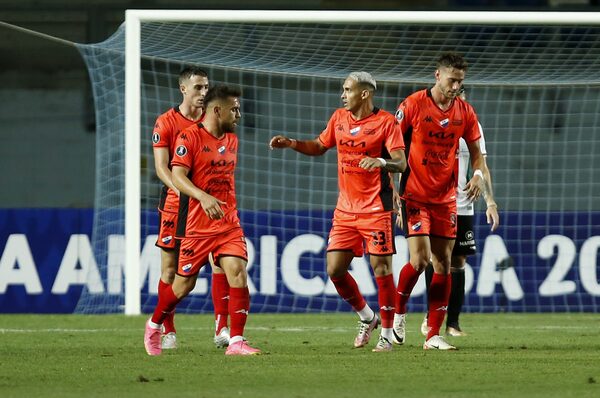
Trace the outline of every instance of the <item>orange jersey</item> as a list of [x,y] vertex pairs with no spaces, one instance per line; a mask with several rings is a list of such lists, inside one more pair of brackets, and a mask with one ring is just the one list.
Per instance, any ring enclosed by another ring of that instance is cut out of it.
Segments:
[[407,145],[407,159],[408,167],[402,175],[401,190],[405,199],[426,203],[442,204],[456,201],[456,191],[458,175],[456,162],[459,138],[463,137],[468,143],[480,139],[480,134],[477,117],[471,105],[459,98],[455,98],[450,108],[444,111],[437,106],[432,98],[430,88],[413,93],[400,104],[396,113],[396,118],[399,122]]
[[404,142],[399,125],[391,113],[375,108],[372,114],[358,121],[354,119],[350,111],[343,109],[337,109],[331,117],[326,128],[318,137],[321,143],[327,148],[337,146],[338,160],[338,175],[339,195],[336,208],[342,211],[350,213],[371,213],[393,210],[392,196],[393,192],[390,182],[389,173],[381,168],[369,171],[359,167],[360,160],[367,156],[374,158],[380,157],[390,159],[390,152],[404,149]]
[[[166,112],[160,115],[156,120],[152,136],[153,148],[158,148],[162,147],[167,148],[169,155],[169,168],[171,168],[171,162],[173,154],[176,137],[179,132],[192,125],[197,122],[192,121],[181,114],[177,106],[170,109]],[[160,210],[172,213],[177,213],[179,205],[179,199],[176,193],[165,186],[163,186],[159,203]]]
[[219,139],[210,134],[201,123],[197,123],[182,131],[177,137],[172,162],[172,166],[182,166],[189,170],[188,177],[195,186],[216,198],[227,203],[220,205],[224,212],[224,217],[219,220],[212,220],[206,214],[199,201],[182,193],[180,198],[179,217],[176,235],[179,238],[198,238],[216,235],[240,227],[237,210],[234,175],[237,159],[238,139],[234,133],[227,133]]

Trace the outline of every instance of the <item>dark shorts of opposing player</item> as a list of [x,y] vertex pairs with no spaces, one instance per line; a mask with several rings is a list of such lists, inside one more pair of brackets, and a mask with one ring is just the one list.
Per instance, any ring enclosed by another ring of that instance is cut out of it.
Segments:
[[476,252],[476,244],[473,229],[474,216],[470,215],[458,215],[457,220],[457,234],[455,243],[452,254],[454,256],[465,256],[474,255]]
[[237,257],[247,261],[247,247],[244,234],[242,228],[235,228],[222,234],[201,238],[181,238],[178,254],[178,261],[177,274],[184,277],[189,277],[198,274],[203,266],[208,263],[210,254],[212,254],[215,265],[220,266],[220,258],[229,256],[233,257]]
[[393,221],[392,212],[382,212],[367,214],[346,213],[336,209],[334,212],[333,223],[329,236],[327,251],[332,251],[351,250],[356,257],[362,257],[365,251],[369,254],[384,256],[391,255],[396,253],[393,229]]
[[175,236],[176,228],[177,224],[178,214],[164,211],[159,209],[159,232],[156,244],[155,245],[160,248],[166,250],[175,250]]
[[405,235],[407,238],[415,236],[428,236],[449,239],[455,239],[457,232],[457,209],[456,202],[441,204],[432,204],[403,199],[402,214],[405,227]]

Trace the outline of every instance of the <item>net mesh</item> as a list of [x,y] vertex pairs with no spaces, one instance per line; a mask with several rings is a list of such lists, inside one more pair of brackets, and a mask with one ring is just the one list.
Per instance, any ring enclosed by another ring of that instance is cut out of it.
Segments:
[[[470,64],[466,82],[470,102],[474,105],[486,134],[489,164],[493,174],[496,197],[501,209],[502,227],[490,237],[481,208],[477,209],[476,228],[479,254],[467,260],[474,272],[468,274],[465,311],[597,311],[599,290],[597,267],[600,225],[600,182],[593,172],[598,168],[600,96],[600,54],[599,27],[589,26],[393,25],[189,23],[143,23],[141,32],[142,70],[142,133],[140,169],[142,180],[142,312],[153,310],[160,265],[159,252],[153,247],[158,219],[156,209],[160,185],[154,173],[151,134],[156,117],[181,101],[176,78],[183,64],[193,63],[207,69],[211,83],[235,84],[242,88],[242,124],[238,129],[240,149],[236,179],[240,215],[249,243],[249,269],[253,311],[335,311],[350,310],[327,280],[324,261],[326,242],[337,195],[337,172],[335,150],[315,159],[289,151],[269,151],[267,143],[272,134],[282,133],[300,139],[313,139],[325,126],[334,109],[340,106],[341,83],[350,71],[367,70],[377,79],[376,105],[393,113],[401,100],[414,91],[432,85],[436,58],[445,50],[462,52]],[[107,292],[93,295],[84,288],[77,312],[121,312],[123,303],[123,274],[124,156],[127,150],[124,146],[124,28],[102,43],[79,46],[92,79],[97,121],[97,156],[95,218],[92,241]],[[178,311],[211,312],[209,273],[201,272],[194,294],[180,304]],[[365,258],[355,260],[351,269],[368,301],[376,304],[376,287]],[[398,235],[394,276],[407,259],[405,239]],[[419,282],[411,300],[410,310],[423,310],[423,282]]]

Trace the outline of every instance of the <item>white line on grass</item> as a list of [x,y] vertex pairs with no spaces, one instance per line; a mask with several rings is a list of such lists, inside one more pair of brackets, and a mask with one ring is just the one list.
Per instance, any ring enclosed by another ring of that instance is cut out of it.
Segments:
[[[121,328],[117,329],[113,328],[99,329],[81,329],[55,328],[33,329],[7,328],[0,328],[0,334],[13,333],[95,333],[118,332],[128,331],[129,332],[143,330],[143,327],[134,329],[130,328]],[[255,327],[249,326],[249,327],[244,328],[248,330],[271,331],[292,332],[320,331],[333,332],[346,332],[349,330],[353,330],[356,328],[349,328],[337,327],[335,328],[319,327]],[[203,328],[182,327],[178,327],[178,329],[187,330],[202,330]]]
[[[15,328],[0,328],[0,334],[15,333],[93,333],[120,332],[133,332],[143,330],[143,327],[139,328],[120,328],[92,329],[60,328],[29,329]],[[275,327],[247,326],[247,330],[267,331],[288,332],[295,332],[300,333],[309,331],[343,333],[357,329],[353,327],[331,327],[333,328],[319,326],[287,327]],[[519,326],[502,326],[501,329],[505,330],[509,329],[514,330],[541,330],[545,331],[562,330],[580,330],[597,329],[596,325],[585,325],[580,325],[561,326],[557,325],[545,325],[533,327]],[[482,331],[489,330],[489,327],[472,327],[468,330],[477,330]],[[204,328],[178,327],[178,329],[187,330],[201,330]],[[417,333],[409,330],[408,329],[407,333]]]

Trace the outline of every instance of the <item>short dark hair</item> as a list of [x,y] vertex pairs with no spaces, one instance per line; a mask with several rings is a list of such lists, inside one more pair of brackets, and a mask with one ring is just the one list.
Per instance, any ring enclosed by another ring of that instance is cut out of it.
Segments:
[[184,80],[190,79],[192,75],[193,76],[200,76],[209,78],[207,72],[200,68],[196,66],[185,66],[181,71],[179,75],[178,81],[180,85],[183,84]]
[[206,94],[204,98],[204,106],[207,108],[210,103],[219,100],[224,100],[231,97],[235,97],[237,98],[241,96],[241,90],[236,87],[224,85],[216,85],[210,88]]
[[441,67],[448,67],[466,71],[468,67],[467,63],[463,56],[457,53],[452,52],[448,52],[441,55],[438,59],[437,64],[438,68]]

